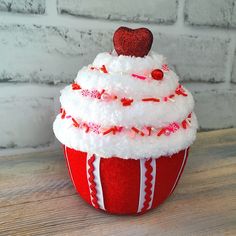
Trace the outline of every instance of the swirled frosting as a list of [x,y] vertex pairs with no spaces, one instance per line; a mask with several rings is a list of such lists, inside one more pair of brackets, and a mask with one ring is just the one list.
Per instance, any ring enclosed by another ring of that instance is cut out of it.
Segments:
[[[197,127],[197,120],[193,111],[194,105],[194,101],[190,92],[180,85],[178,77],[173,71],[168,68],[166,60],[163,56],[153,52],[143,58],[118,55],[114,53],[99,53],[92,64],[82,68],[78,73],[76,78],[73,84],[65,87],[61,92],[60,102],[62,107],[61,112],[56,118],[53,127],[55,135],[62,144],[74,149],[96,154],[108,158],[114,156],[127,159],[130,158],[137,159],[150,157],[157,158],[163,155],[170,155],[190,146],[195,139]],[[155,69],[162,69],[164,76],[162,80],[154,80],[151,76],[151,72]]]

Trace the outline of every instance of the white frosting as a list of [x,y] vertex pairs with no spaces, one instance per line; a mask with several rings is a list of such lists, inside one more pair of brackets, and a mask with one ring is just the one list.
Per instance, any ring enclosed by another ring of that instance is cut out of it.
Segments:
[[109,74],[105,74],[95,70],[91,70],[87,67],[83,67],[78,73],[75,82],[79,84],[83,89],[88,89],[90,90],[95,89],[100,90],[104,89],[108,92],[111,92],[117,95],[126,97],[127,96],[139,99],[146,97],[163,97],[172,93],[173,93],[178,85],[178,77],[172,70],[164,74],[164,79],[161,81],[157,81],[150,78],[149,80],[142,80],[132,77],[131,74],[123,74],[119,73],[113,74],[109,71]]
[[70,115],[75,118],[80,119],[84,121],[91,122],[105,126],[111,126],[113,125],[130,127],[128,126],[137,126],[152,125],[158,127],[162,127],[167,125],[172,122],[180,122],[186,118],[193,110],[194,105],[194,101],[192,95],[186,90],[188,97],[178,96],[175,97],[175,102],[167,101],[169,102],[158,102],[160,103],[150,102],[134,101],[131,106],[124,107],[121,102],[117,100],[109,102],[88,97],[85,97],[81,95],[80,91],[72,91],[71,86],[67,86],[62,92],[60,99],[61,105],[64,110]]
[[86,133],[82,130],[74,127],[72,124],[70,119],[61,119],[61,115],[58,115],[54,123],[53,128],[57,138],[64,144],[68,147],[86,152],[94,153],[99,156],[104,157],[110,157],[114,156],[121,157],[125,159],[133,158],[134,159],[145,158],[149,157],[156,158],[160,157],[162,155],[170,155],[175,153],[190,146],[195,139],[196,132],[197,126],[197,121],[195,116],[193,113],[192,119],[191,126],[186,129],[180,129],[174,133],[169,136],[163,135],[159,137],[155,136],[143,137],[137,136],[132,139],[127,134],[121,133],[114,135],[99,135],[92,132]]
[[98,67],[102,67],[100,66],[105,65],[109,73],[120,73],[120,72],[128,74],[134,74],[132,73],[139,74],[144,74],[151,71],[155,68],[161,68],[163,64],[166,64],[166,60],[164,56],[161,55],[154,52],[151,52],[146,56],[142,58],[140,57],[122,56],[124,55],[117,56],[117,54],[115,53],[109,53],[105,52],[103,53],[99,53],[96,57],[93,63],[93,66]]
[[[151,53],[147,56],[143,58],[132,57],[128,56],[118,56],[114,54],[104,53],[100,53],[95,59],[92,66],[100,69],[104,64],[108,72],[108,74],[96,69],[91,71],[90,66],[82,68],[79,72],[75,81],[84,89],[101,91],[104,89],[109,93],[117,96],[119,98],[110,102],[93,98],[81,96],[81,90],[74,90],[69,86],[62,90],[60,99],[62,107],[68,115],[85,122],[92,122],[101,125],[102,127],[119,126],[128,128],[133,127],[153,126],[154,127],[164,127],[173,122],[181,123],[193,110],[194,102],[191,94],[185,89],[187,96],[177,95],[174,98],[175,102],[168,101],[154,102],[143,102],[142,98],[163,98],[175,93],[175,91],[179,84],[177,75],[172,71],[165,71],[163,80],[157,81],[150,78],[150,74],[153,69],[161,68],[166,62],[164,57],[155,53]],[[193,112],[192,121],[192,125],[186,129],[181,128],[169,136],[163,135],[159,137],[153,136],[138,137],[132,138],[125,133],[118,133],[115,135],[99,135],[92,132],[86,133],[82,130],[74,127],[71,122],[71,119],[63,119],[58,115],[53,126],[55,135],[62,144],[74,149],[84,151],[105,157],[117,156],[123,158],[132,158],[136,159],[150,157],[157,158],[162,155],[170,155],[179,151],[191,145],[195,138],[197,127],[197,121]],[[123,106],[119,99],[124,97],[129,98],[134,100],[130,106]],[[145,81],[133,77],[132,74],[135,74],[147,77]]]

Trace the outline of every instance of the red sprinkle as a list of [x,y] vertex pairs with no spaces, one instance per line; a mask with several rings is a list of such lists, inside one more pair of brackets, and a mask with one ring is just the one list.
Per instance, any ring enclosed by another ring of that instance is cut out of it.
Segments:
[[61,117],[63,120],[65,118],[66,114],[65,110],[63,109]]
[[142,136],[146,135],[141,131],[135,127],[130,128],[136,133],[139,134],[139,132],[141,136]]
[[73,118],[72,117],[73,124],[75,127],[79,127],[79,123]]
[[133,127],[131,128],[134,132],[139,133],[139,130],[137,128]]
[[130,106],[133,101],[133,99],[123,98],[121,100],[123,106]]
[[175,92],[176,92],[177,95],[188,96],[185,92],[182,86],[180,85],[179,85]]
[[88,133],[90,128],[89,127],[88,125],[84,123],[83,126],[83,127],[87,128],[85,130],[86,133]]
[[152,135],[151,134],[152,128],[150,127],[146,127],[146,128],[148,131],[148,136]]
[[145,80],[147,78],[145,76],[141,76],[136,74],[132,74],[132,77],[139,78],[137,79]]
[[105,135],[112,132],[114,136],[116,133],[116,132],[120,132],[122,128],[123,127],[119,127],[119,128],[115,126],[109,129],[104,132],[103,131],[103,135]]
[[104,73],[108,73],[107,69],[106,69],[105,65],[101,65],[103,66],[100,68]]
[[185,119],[183,122],[182,120],[182,125],[185,130],[187,127],[187,121]]
[[105,135],[113,131],[113,128],[111,128],[109,129],[104,132],[103,131],[103,135]]
[[165,131],[164,127],[163,129],[160,130],[157,134],[157,136],[161,136]]
[[123,128],[122,126],[118,127],[116,125],[116,128],[117,132],[121,132]]
[[103,89],[102,90],[100,93],[100,99],[102,95],[105,91],[104,89]]
[[72,89],[75,90],[80,90],[81,89],[80,85],[79,85],[75,83],[72,84]]
[[143,99],[142,100],[142,101],[147,102],[151,101],[154,102],[160,102],[160,99],[154,98],[145,98]]

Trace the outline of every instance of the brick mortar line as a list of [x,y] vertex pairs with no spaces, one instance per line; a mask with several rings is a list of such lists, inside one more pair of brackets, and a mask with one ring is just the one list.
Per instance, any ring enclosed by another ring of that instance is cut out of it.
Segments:
[[[129,27],[141,27],[145,26],[151,29],[154,33],[159,33],[157,32],[177,35],[184,35],[207,36],[216,37],[225,39],[227,34],[231,38],[236,36],[236,29],[232,29],[212,27],[206,26],[202,27],[198,26],[190,26],[178,19],[176,23],[172,25],[167,25],[155,23],[134,23],[122,21],[111,21],[100,19],[91,19],[82,17],[78,17],[67,15],[52,14],[49,10],[49,14],[41,15],[36,15],[18,14],[5,12],[1,12],[0,19],[0,24],[16,24],[33,25],[33,24],[45,26],[52,26],[73,28],[77,28],[82,30],[89,29],[94,29],[113,30],[121,25],[125,25]],[[183,9],[180,9],[179,12],[183,11]],[[180,12],[177,16],[179,17]]]
[[[24,83],[18,82],[20,83],[13,83],[15,84],[9,83],[2,83],[0,89],[0,98],[12,97],[16,96],[16,94],[22,93],[22,96],[18,95],[20,97],[29,98],[33,97],[48,98],[52,98],[56,96],[59,96],[58,90],[60,90],[65,87],[66,83],[64,84],[52,86],[45,84],[28,83]],[[24,92],[27,91],[27,93]]]
[[[229,91],[229,84],[227,83],[216,83],[192,82],[184,82],[183,85],[184,86],[192,92],[207,92],[214,91],[225,92]],[[234,84],[230,84],[230,89],[234,91],[236,91],[236,85]]]

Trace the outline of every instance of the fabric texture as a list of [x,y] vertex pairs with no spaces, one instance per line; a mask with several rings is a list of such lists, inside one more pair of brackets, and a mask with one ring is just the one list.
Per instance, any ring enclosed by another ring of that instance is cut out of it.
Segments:
[[[85,201],[96,208],[104,210],[107,212],[115,214],[141,214],[160,205],[175,189],[182,173],[188,157],[188,148],[170,156],[164,156],[153,159],[156,163],[155,168],[155,181],[152,181],[153,171],[150,165],[151,158],[145,158],[147,168],[149,165],[149,170],[145,172],[146,177],[152,178],[144,182],[148,184],[154,183],[154,188],[151,186],[144,186],[143,190],[145,199],[144,204],[148,205],[142,207],[142,211],[138,212],[140,189],[140,181],[144,176],[140,175],[140,164],[141,160],[128,159],[128,160],[116,157],[108,158],[109,159],[100,157],[100,164],[97,170],[99,172],[102,189],[94,189],[96,192],[101,190],[103,199],[99,199],[101,196],[94,196],[99,201],[94,204],[90,200],[95,198],[90,195],[91,191],[89,184],[89,180],[87,160],[91,155],[84,152],[78,151],[64,146],[65,156],[67,162],[69,173],[77,191]],[[97,203],[102,200],[104,203],[104,209]],[[96,187],[96,181],[96,177],[93,182]],[[150,189],[155,189],[153,194]],[[92,164],[90,159],[90,164]]]

